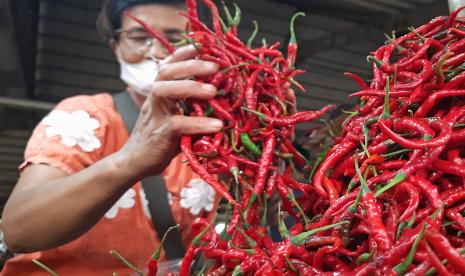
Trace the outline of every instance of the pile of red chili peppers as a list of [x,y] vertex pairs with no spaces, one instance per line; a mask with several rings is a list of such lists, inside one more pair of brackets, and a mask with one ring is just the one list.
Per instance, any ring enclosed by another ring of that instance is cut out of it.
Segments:
[[[344,123],[342,132],[329,150],[324,151],[313,167],[308,183],[302,183],[291,177],[293,171],[308,167],[308,161],[295,150],[291,142],[295,124],[317,119],[332,107],[327,106],[321,110],[291,113],[292,105],[287,98],[291,84],[301,86],[292,79],[302,71],[294,68],[297,46],[293,29],[294,17],[291,23],[291,39],[286,57],[278,50],[279,43],[252,49],[251,40],[246,45],[237,38],[237,26],[240,20],[240,10],[236,7],[235,17],[226,9],[226,23],[211,0],[203,0],[213,14],[213,31],[200,21],[197,14],[197,0],[187,0],[188,13],[184,14],[189,20],[193,31],[187,37],[190,43],[200,43],[198,59],[216,62],[222,69],[213,76],[197,79],[218,87],[218,96],[207,102],[188,100],[185,106],[188,115],[217,117],[224,121],[225,129],[213,135],[199,137],[183,136],[181,147],[192,168],[230,203],[226,229],[218,235],[206,219],[197,219],[192,226],[193,240],[182,263],[180,276],[193,273],[192,261],[199,256],[207,260],[199,272],[211,275],[308,275],[331,274],[364,275],[434,275],[465,274],[465,217],[465,161],[462,148],[465,142],[465,19],[457,17],[459,9],[448,17],[439,17],[399,38],[394,37],[367,58],[373,65],[373,78],[369,84],[355,74],[348,73],[363,89],[351,95],[361,97],[360,103]],[[282,241],[272,242],[267,221],[268,201],[276,193],[280,199],[278,225]],[[171,52],[175,50],[162,36],[147,27]],[[296,222],[289,230],[283,220],[284,215],[293,217]],[[155,272],[157,255],[149,264],[149,275]],[[214,175],[229,175],[228,181],[220,181]]]

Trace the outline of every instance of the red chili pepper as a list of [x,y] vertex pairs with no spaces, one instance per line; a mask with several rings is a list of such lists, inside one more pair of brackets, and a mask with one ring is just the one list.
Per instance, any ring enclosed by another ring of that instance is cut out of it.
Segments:
[[255,83],[257,80],[259,73],[260,75],[261,70],[256,70],[251,74],[250,79],[247,81],[247,85],[245,89],[245,99],[247,108],[251,109],[252,110],[256,110],[257,106],[257,101],[258,99],[256,94],[254,90]]
[[[414,116],[418,118],[423,117],[431,110],[434,105],[436,105],[438,100],[449,97],[461,96],[465,96],[465,90],[442,90],[440,91],[434,92],[433,94],[426,99],[420,107],[415,113]],[[446,85],[447,87],[447,84],[452,82],[448,82]],[[445,86],[444,89],[446,89]]]
[[[440,134],[436,137],[430,140],[424,141],[414,141],[406,139],[400,136],[387,127],[383,121],[379,122],[380,129],[391,139],[398,143],[402,146],[406,148],[415,149],[430,148],[436,148],[445,145],[450,139],[452,135],[452,130],[449,124],[441,120],[433,118],[434,119],[428,119],[428,123],[434,128],[440,130]],[[421,133],[424,136],[429,134]]]
[[197,7],[197,1],[195,0],[186,0],[186,2],[187,10],[190,16],[192,16],[192,18],[198,18]]
[[[359,91],[355,93],[350,94],[349,97],[353,97],[368,96],[376,96],[383,97],[385,96],[385,92],[384,91],[371,89],[367,89],[365,90]],[[398,91],[390,91],[390,96],[394,98],[399,97],[404,97],[408,96],[413,92],[406,90],[400,90]]]
[[272,164],[275,146],[276,146],[276,137],[273,135],[269,135],[265,140],[263,148],[262,155],[259,162],[259,166],[256,178],[255,179],[255,183],[253,191],[249,200],[247,204],[247,208],[246,213],[247,213],[253,203],[261,193],[264,188],[270,167]]
[[198,162],[197,158],[193,155],[191,145],[192,138],[188,135],[183,135],[181,139],[181,149],[184,154],[188,160],[192,169],[219,193],[231,203],[233,204],[237,204],[229,193],[225,187],[209,174],[205,168]]
[[350,72],[344,72],[344,75],[349,77],[353,79],[363,90],[368,90],[369,88],[368,84],[358,75]]
[[453,266],[454,270],[455,270],[461,273],[465,273],[465,258],[462,258],[458,252],[452,246],[445,236],[437,232],[427,231],[425,236],[429,244],[450,262]]
[[316,192],[321,196],[327,198],[327,193],[323,187],[323,182],[327,171],[331,168],[335,167],[338,161],[347,154],[350,150],[354,148],[357,144],[352,141],[347,141],[346,139],[345,143],[338,144],[333,153],[327,156],[325,160],[321,164],[315,175],[313,182],[314,187]]
[[446,267],[441,263],[441,261],[434,251],[433,251],[428,243],[424,242],[424,246],[429,257],[429,259],[439,275],[453,275],[452,273],[448,271]]
[[144,29],[147,32],[153,37],[157,39],[166,49],[171,55],[175,50],[175,49],[171,44],[161,33],[154,29],[146,23],[143,21],[135,17],[128,12],[127,11],[123,13],[125,14],[123,15],[127,16],[135,21],[141,25]]
[[298,48],[294,27],[294,23],[297,17],[301,16],[305,16],[305,14],[301,12],[298,12],[292,17],[290,25],[290,40],[288,44],[287,63],[289,68],[294,68],[295,61],[297,52],[297,46]]
[[210,229],[211,225],[214,222],[212,221],[209,225],[202,230],[192,241],[190,246],[186,252],[182,262],[179,274],[181,276],[186,276],[190,275],[190,268],[193,260],[196,254],[200,249],[199,247],[202,237],[207,234]]
[[465,168],[462,164],[458,164],[451,162],[443,160],[436,160],[433,164],[435,169],[439,170],[447,174],[456,175],[456,176],[465,177]]
[[409,194],[409,202],[408,206],[404,212],[399,218],[399,221],[407,220],[414,213],[418,206],[420,201],[420,197],[418,192],[417,190],[411,183],[407,182],[402,182],[401,184],[396,187],[396,191],[394,195],[394,196],[398,195],[398,191],[402,190]]

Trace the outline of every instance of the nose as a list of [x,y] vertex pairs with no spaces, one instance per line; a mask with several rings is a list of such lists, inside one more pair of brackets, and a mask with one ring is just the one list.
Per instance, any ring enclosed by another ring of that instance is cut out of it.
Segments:
[[169,55],[169,54],[166,48],[161,45],[158,40],[154,39],[152,41],[148,47],[145,52],[145,56],[146,58],[150,58],[163,59]]

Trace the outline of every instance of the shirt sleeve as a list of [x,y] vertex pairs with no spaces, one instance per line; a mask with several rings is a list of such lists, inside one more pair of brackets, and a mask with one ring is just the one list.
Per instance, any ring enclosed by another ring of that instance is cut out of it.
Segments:
[[97,96],[76,96],[62,101],[45,117],[41,121],[36,127],[27,144],[24,155],[24,162],[20,165],[19,170],[21,171],[30,164],[46,164],[60,169],[69,174],[75,173],[91,165],[105,156],[105,144],[108,139],[110,123],[106,115],[105,108],[110,108],[109,106],[99,102]]

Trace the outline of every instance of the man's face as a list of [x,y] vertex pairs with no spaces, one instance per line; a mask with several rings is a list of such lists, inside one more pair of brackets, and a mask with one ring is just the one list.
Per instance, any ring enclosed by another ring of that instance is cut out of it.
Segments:
[[[144,60],[153,58],[162,59],[169,54],[166,50],[157,40],[152,38],[137,22],[126,16],[122,15],[122,28],[116,32],[119,38],[118,42],[115,46],[115,54],[128,63],[138,63]],[[135,6],[127,10],[130,14],[143,21],[163,35],[171,42],[176,42],[182,40],[188,21],[185,17],[179,15],[178,12],[184,8],[182,6],[178,6],[159,4],[146,4]]]

